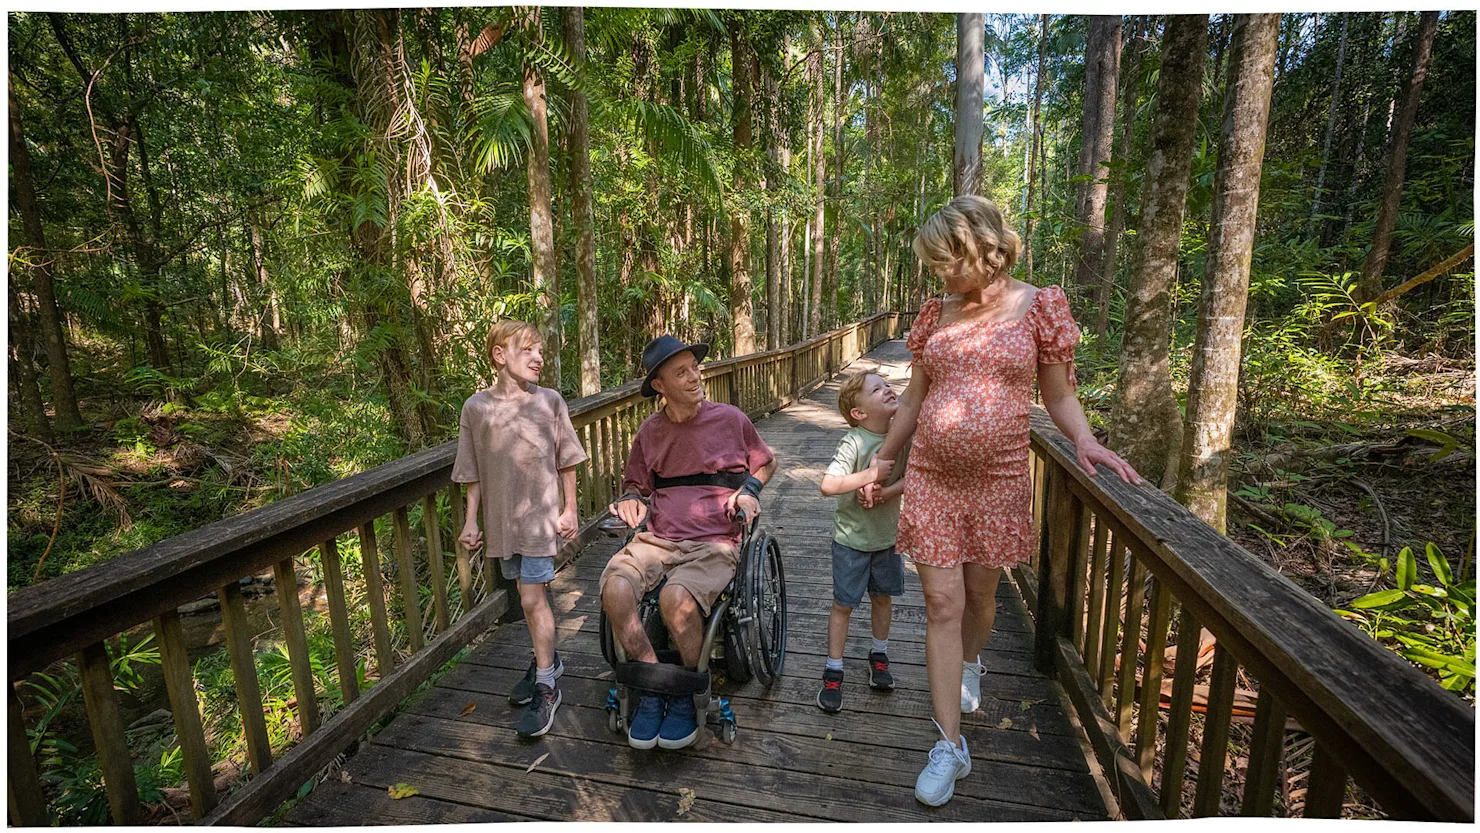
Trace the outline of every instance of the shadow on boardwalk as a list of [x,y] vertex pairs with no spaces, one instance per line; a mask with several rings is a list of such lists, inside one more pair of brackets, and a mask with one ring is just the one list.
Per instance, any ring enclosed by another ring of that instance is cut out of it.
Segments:
[[[610,675],[599,650],[597,578],[618,543],[603,538],[590,546],[551,585],[558,644],[566,669],[560,684],[564,699],[550,733],[536,742],[522,743],[513,732],[521,711],[508,705],[507,694],[529,663],[528,633],[522,621],[499,628],[349,760],[340,778],[321,785],[289,813],[286,822],[299,825],[413,824],[548,819],[596,821],[1026,821],[1106,818],[1109,793],[1087,762],[1088,745],[1067,710],[1060,687],[1031,669],[1031,621],[1011,581],[1002,582],[996,631],[983,658],[988,668],[980,711],[962,718],[974,765],[946,807],[929,809],[913,799],[913,783],[935,738],[924,664],[924,610],[919,581],[907,559],[905,596],[897,601],[889,651],[898,688],[886,695],[867,688],[868,602],[852,616],[845,660],[844,712],[828,716],[814,702],[825,657],[826,620],[831,602],[830,548],[833,500],[819,496],[818,484],[845,425],[835,408],[838,379],[757,425],[780,465],[764,496],[762,519],[783,546],[789,598],[789,652],[783,677],[768,691],[755,684],[725,687],[738,719],[739,736],[731,747],[701,732],[702,746],[675,752],[634,750],[608,729],[604,704]],[[901,390],[910,373],[903,341],[886,342],[847,370],[878,370]],[[385,790],[398,782],[416,786],[420,795],[392,801]],[[683,789],[694,791],[692,807],[680,809]]]

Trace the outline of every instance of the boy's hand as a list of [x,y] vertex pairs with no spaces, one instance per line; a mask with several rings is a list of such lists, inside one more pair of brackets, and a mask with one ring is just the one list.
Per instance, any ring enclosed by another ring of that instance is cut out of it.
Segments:
[[872,509],[878,502],[878,493],[881,487],[874,483],[869,483],[858,490],[858,501],[864,509]]
[[574,538],[578,530],[578,520],[576,511],[572,507],[561,512],[557,520],[557,534],[562,538],[569,540]]
[[482,547],[482,534],[474,520],[470,519],[465,525],[458,539],[469,552],[475,552]]

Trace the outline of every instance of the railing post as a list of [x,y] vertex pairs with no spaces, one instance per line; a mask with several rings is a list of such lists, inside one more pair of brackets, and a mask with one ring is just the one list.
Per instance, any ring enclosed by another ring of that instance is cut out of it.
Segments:
[[8,767],[7,772],[8,802],[12,826],[37,827],[48,826],[45,802],[41,792],[35,758],[31,751],[23,717],[23,709],[12,684],[8,688]]
[[[1069,488],[1067,477],[1051,464],[1047,469],[1047,495],[1042,554],[1039,565],[1038,608],[1035,617],[1034,663],[1037,670],[1047,675],[1054,676],[1057,637],[1069,635],[1068,606],[1070,595],[1069,583],[1074,577],[1074,565],[1070,562],[1081,559],[1085,529],[1081,501]],[[1081,560],[1078,573],[1083,573]]]
[[113,675],[105,646],[100,642],[85,647],[77,657],[85,706],[97,753],[112,817],[116,824],[137,825],[142,823],[142,815],[129,747],[117,700]]

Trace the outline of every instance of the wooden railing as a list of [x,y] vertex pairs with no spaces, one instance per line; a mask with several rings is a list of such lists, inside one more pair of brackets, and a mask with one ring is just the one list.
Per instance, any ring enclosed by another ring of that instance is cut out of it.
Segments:
[[[46,827],[50,821],[15,683],[61,659],[76,657],[85,705],[114,822],[139,823],[142,817],[132,760],[106,645],[119,635],[152,623],[186,774],[193,818],[207,824],[251,824],[268,815],[509,608],[511,588],[454,540],[463,523],[463,488],[449,481],[457,445],[454,441],[173,538],[93,567],[16,592],[8,599],[8,787],[11,824]],[[708,364],[702,373],[711,399],[736,405],[756,419],[796,400],[872,347],[903,332],[914,313],[883,313],[787,348]],[[181,626],[181,606],[212,595],[219,600],[252,777],[246,785],[221,801],[216,794],[194,679]],[[653,407],[636,381],[569,403],[569,413],[591,459],[577,470],[582,533],[560,553],[563,564],[591,540],[609,501],[617,495],[632,436]],[[281,636],[289,654],[300,741],[276,761],[270,748],[240,581],[271,568],[280,608]],[[320,552],[342,707],[325,720],[310,662],[295,559],[315,547]],[[348,611],[362,594],[371,618],[369,646],[355,645]],[[373,656],[379,681],[362,691],[358,684],[361,651]],[[379,529],[391,531],[392,551],[382,554]],[[356,560],[341,556],[340,539],[353,544]],[[358,588],[345,586],[350,568],[361,576]],[[421,540],[411,532],[414,513],[420,514]]]
[[[1302,803],[1304,817],[1340,817],[1351,778],[1392,819],[1474,821],[1475,714],[1471,707],[1326,608],[1304,591],[1153,487],[1130,487],[1103,468],[1094,478],[1078,467],[1072,444],[1035,408],[1032,435],[1035,528],[1040,546],[1031,564],[1014,575],[1036,615],[1035,665],[1058,677],[1072,702],[1124,815],[1131,819],[1177,818],[1189,797],[1192,816],[1271,816],[1277,791],[1292,798],[1281,811]],[[1309,766],[1303,749],[1291,777],[1283,760],[1287,726],[1314,738]],[[1205,687],[1196,683],[1205,630],[1213,637],[1211,679]],[[1231,770],[1227,764],[1234,724],[1245,751]],[[1196,722],[1200,722],[1200,744],[1188,741]],[[1189,759],[1195,762],[1195,783],[1188,780]]]

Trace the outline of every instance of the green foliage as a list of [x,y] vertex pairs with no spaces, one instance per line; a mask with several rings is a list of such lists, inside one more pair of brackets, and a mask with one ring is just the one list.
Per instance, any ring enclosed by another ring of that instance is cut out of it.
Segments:
[[[1421,583],[1418,562],[1411,548],[1405,547],[1400,551],[1394,570],[1395,589],[1375,591],[1359,597],[1337,612],[1357,624],[1373,637],[1393,646],[1396,652],[1435,676],[1445,688],[1466,694],[1474,693],[1476,659],[1475,579],[1467,576],[1468,564],[1458,577],[1437,546],[1431,543],[1425,547],[1425,557],[1436,584]],[[1387,573],[1387,565],[1382,563],[1379,575]]]

